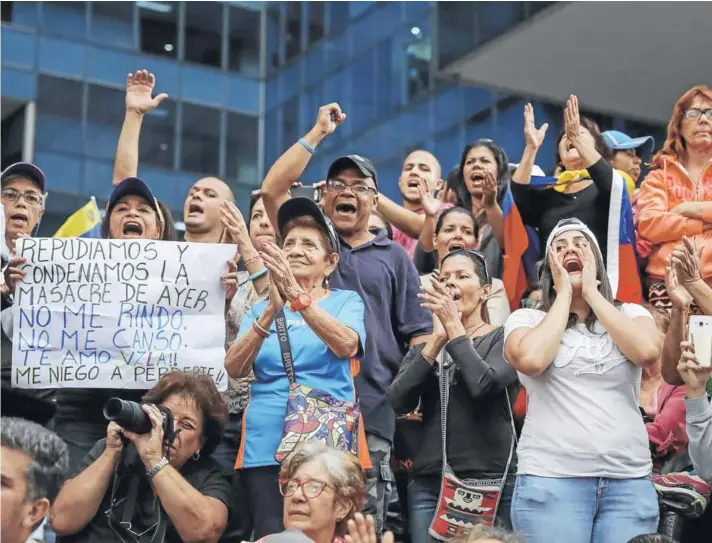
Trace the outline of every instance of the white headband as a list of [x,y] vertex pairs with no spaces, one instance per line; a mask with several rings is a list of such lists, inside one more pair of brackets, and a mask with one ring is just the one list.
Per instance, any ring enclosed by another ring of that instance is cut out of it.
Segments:
[[551,232],[548,237],[546,247],[546,252],[547,254],[555,238],[561,233],[569,231],[579,231],[587,235],[592,241],[598,251],[600,257],[601,253],[597,238],[595,236],[586,224],[575,218],[571,218],[569,219],[562,219]]

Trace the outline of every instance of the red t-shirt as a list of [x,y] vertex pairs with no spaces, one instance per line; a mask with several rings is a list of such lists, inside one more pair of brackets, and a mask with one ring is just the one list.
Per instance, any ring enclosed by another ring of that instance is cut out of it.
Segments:
[[[411,237],[394,226],[392,226],[393,236],[393,241],[403,247],[406,251],[411,259],[413,259],[416,247],[417,247],[418,239]],[[449,208],[453,207],[453,205],[449,203],[441,203],[439,213],[440,213]],[[421,209],[415,212],[420,215],[424,214],[424,210]]]

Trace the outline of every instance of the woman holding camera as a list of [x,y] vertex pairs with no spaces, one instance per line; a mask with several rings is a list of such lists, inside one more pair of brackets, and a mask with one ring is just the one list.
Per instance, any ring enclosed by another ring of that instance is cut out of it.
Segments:
[[[158,384],[144,395],[141,407],[152,423],[150,432],[139,434],[124,429],[115,422],[109,424],[106,437],[96,443],[72,478],[64,486],[51,510],[51,523],[61,542],[105,541],[137,542],[149,539],[155,543],[172,542],[216,542],[222,534],[227,522],[231,488],[210,455],[221,439],[227,415],[227,409],[210,376],[171,372],[163,377]],[[164,428],[167,411],[172,414],[173,428]],[[137,458],[129,452],[135,447]]]

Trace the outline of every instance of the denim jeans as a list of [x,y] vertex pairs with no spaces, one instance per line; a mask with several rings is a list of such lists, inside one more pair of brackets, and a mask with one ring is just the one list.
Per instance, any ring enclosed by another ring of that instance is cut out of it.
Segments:
[[511,513],[514,529],[523,533],[528,543],[626,543],[635,536],[657,532],[659,518],[659,510],[657,494],[650,478],[624,479],[596,478],[555,478],[526,475],[519,475],[516,481],[512,504]]
[[[411,543],[440,543],[430,536],[428,531],[436,511],[441,487],[441,477],[434,476],[432,477],[418,477],[412,478],[408,486],[408,512]],[[499,503],[495,524],[504,528],[511,528],[510,510],[514,485],[514,476],[509,476]],[[482,478],[498,478],[503,474],[485,473]]]

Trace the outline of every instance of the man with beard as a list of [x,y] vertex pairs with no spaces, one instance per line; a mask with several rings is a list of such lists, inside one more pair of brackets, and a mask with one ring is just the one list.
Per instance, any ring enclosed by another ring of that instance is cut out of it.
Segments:
[[[403,198],[403,206],[398,205],[383,195],[379,194],[378,211],[392,224],[393,234],[393,240],[404,248],[409,256],[413,259],[418,240],[422,233],[425,222],[425,208],[433,199],[433,194],[444,186],[441,177],[441,167],[435,156],[426,150],[417,150],[408,155],[404,162],[398,184]],[[440,212],[450,205],[440,204]]]
[[[330,281],[330,287],[355,291],[362,297],[366,308],[366,344],[356,385],[373,468],[367,472],[367,511],[376,514],[377,534],[382,533],[393,478],[390,466],[390,458],[396,419],[384,396],[409,346],[426,340],[432,329],[432,318],[418,303],[419,277],[411,260],[402,248],[388,239],[384,231],[374,235],[368,229],[369,218],[379,201],[376,171],[371,161],[358,155],[349,155],[335,160],[328,170],[323,204],[325,213],[332,221],[341,239],[340,261]],[[276,224],[277,210],[289,197],[289,189],[306,168],[316,147],[347,118],[336,102],[320,108],[315,126],[277,160],[268,173],[262,187],[263,200],[272,224]],[[305,300],[304,307],[310,304],[311,300]]]
[[[141,69],[134,74],[127,74],[126,111],[117,149],[113,175],[114,187],[125,178],[137,176],[140,132],[144,116],[159,105],[169,96],[164,93],[152,98],[152,93],[155,86],[155,76]],[[206,177],[197,181],[192,187],[184,204],[184,220],[185,228],[184,241],[193,242],[219,243],[225,241],[220,209],[224,202],[235,202],[234,194],[226,183],[214,177]]]

